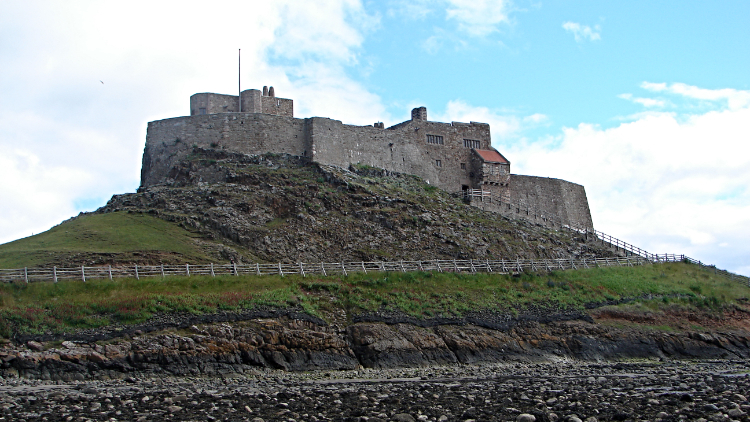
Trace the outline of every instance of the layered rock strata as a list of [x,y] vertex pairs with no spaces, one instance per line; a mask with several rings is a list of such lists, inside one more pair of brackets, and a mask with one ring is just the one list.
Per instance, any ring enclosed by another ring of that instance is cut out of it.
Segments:
[[240,373],[259,367],[297,371],[369,368],[423,367],[437,365],[494,363],[512,361],[545,362],[568,358],[591,360],[611,360],[637,358],[662,358],[745,359],[750,357],[750,332],[741,330],[713,332],[661,332],[649,329],[617,328],[589,322],[581,319],[543,323],[532,321],[519,322],[505,331],[472,324],[421,326],[401,323],[361,322],[342,328],[287,318],[193,325],[187,329],[175,329],[95,342],[39,342],[31,340],[23,344],[6,344],[0,352],[1,375],[57,380],[69,380],[95,378],[117,378],[137,373],[160,373],[178,375],[224,375]]

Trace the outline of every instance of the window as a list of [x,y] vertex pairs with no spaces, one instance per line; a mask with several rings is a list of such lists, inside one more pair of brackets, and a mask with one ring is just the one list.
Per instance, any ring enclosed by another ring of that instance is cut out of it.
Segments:
[[426,135],[427,139],[427,143],[432,144],[444,145],[444,143],[443,136],[437,135],[428,135],[430,134]]
[[480,149],[480,141],[478,140],[464,139],[464,146],[468,148]]
[[438,167],[442,167],[442,161],[440,160],[436,160],[436,166]]
[[466,163],[460,163],[460,166],[461,170],[466,170]]
[[207,114],[206,109],[207,108],[199,108],[199,114],[201,115],[205,115]]

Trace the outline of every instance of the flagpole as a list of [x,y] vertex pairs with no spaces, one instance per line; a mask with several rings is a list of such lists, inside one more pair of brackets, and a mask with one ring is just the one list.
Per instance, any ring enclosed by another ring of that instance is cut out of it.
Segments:
[[238,54],[238,88],[239,112],[242,112],[242,108],[241,89],[241,49],[239,49]]

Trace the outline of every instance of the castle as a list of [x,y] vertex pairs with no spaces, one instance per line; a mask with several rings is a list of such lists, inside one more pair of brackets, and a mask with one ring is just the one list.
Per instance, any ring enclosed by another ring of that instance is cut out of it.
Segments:
[[492,147],[489,124],[475,122],[465,123],[457,122],[445,123],[428,121],[426,107],[413,108],[411,119],[387,128],[379,122],[369,126],[349,125],[329,118],[315,117],[300,119],[293,116],[293,100],[275,97],[274,88],[263,87],[263,91],[253,89],[242,91],[239,96],[205,93],[194,94],[190,99],[190,116],[172,118],[149,122],[141,176],[141,189],[168,181],[170,169],[189,154],[192,147],[219,148],[246,154],[283,153],[304,157],[319,163],[347,168],[350,164],[363,164],[396,172],[417,175],[429,183],[448,192],[462,192],[471,199],[478,192],[482,208],[500,212],[502,203],[522,204],[538,213],[554,218],[563,224],[584,228],[594,228],[583,186],[558,179],[510,174],[510,160]]

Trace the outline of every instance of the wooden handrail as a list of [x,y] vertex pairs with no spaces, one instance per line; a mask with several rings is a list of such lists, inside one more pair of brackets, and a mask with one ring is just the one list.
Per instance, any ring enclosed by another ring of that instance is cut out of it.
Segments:
[[684,255],[670,254],[655,254],[648,258],[638,255],[610,258],[582,259],[486,260],[481,261],[465,260],[382,261],[327,262],[309,263],[284,263],[220,264],[194,265],[118,266],[30,268],[16,269],[0,269],[0,282],[54,282],[62,280],[81,280],[84,272],[86,280],[99,279],[187,276],[256,275],[269,275],[276,274],[285,275],[298,274],[305,277],[311,274],[318,274],[325,276],[332,274],[346,275],[355,272],[382,271],[386,272],[423,271],[452,272],[488,272],[502,274],[511,274],[542,269],[549,271],[612,266],[628,266],[683,261],[714,269],[716,274],[720,274],[749,286],[750,278],[711,267]]

